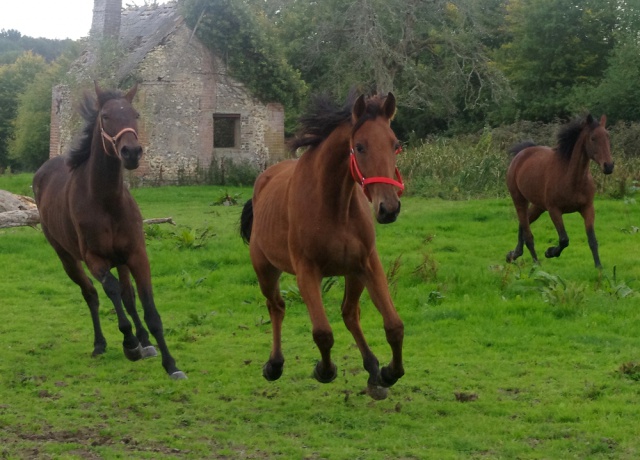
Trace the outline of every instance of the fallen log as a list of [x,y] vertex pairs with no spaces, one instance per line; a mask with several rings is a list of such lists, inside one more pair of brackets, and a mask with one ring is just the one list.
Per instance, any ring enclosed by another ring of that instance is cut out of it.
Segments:
[[38,210],[37,209],[19,210],[0,212],[0,228],[6,228],[24,226],[34,226],[40,223],[40,218]]
[[[34,227],[41,222],[38,210],[34,200],[30,197],[20,195],[16,195],[0,189],[0,228],[7,228],[23,226],[30,226]],[[149,224],[157,224],[168,223],[175,226],[176,224],[170,216],[163,218],[155,218],[145,219],[142,223]]]

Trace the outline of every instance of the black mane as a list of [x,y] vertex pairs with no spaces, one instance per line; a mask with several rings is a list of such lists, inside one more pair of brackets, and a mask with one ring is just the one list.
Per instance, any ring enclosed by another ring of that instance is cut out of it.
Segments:
[[85,122],[81,135],[74,143],[73,147],[69,150],[66,161],[68,166],[72,170],[78,167],[88,159],[91,153],[92,138],[99,110],[107,101],[114,99],[119,99],[124,97],[122,92],[115,90],[109,90],[101,93],[98,100],[87,92],[84,96],[78,110]]
[[[341,124],[350,121],[352,109],[358,95],[355,90],[351,90],[348,95],[346,101],[342,107],[337,107],[336,103],[326,94],[313,95],[306,113],[299,120],[299,129],[295,136],[289,143],[289,147],[293,152],[302,147],[315,147],[323,141]],[[375,118],[382,113],[384,97],[373,96],[366,99],[366,111],[353,128],[354,132],[366,121]]]
[[554,150],[562,158],[566,160],[570,159],[576,143],[582,131],[587,124],[592,130],[599,126],[599,122],[590,115],[575,119],[562,127],[557,136],[557,145]]

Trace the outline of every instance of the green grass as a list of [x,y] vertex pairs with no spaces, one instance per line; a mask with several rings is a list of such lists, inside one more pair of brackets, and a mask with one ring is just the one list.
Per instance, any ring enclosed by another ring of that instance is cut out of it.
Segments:
[[[341,279],[324,295],[335,336],[334,357],[340,377],[324,386],[310,376],[319,355],[311,337],[308,314],[295,295],[295,278],[283,276],[282,289],[291,291],[284,327],[285,372],[278,382],[266,382],[260,372],[271,345],[270,325],[245,246],[237,235],[241,207],[212,205],[228,192],[242,203],[252,194],[250,188],[199,187],[134,189],[144,217],[173,217],[177,224],[147,227],[156,303],[163,318],[170,350],[190,379],[176,382],[166,378],[158,358],[132,364],[123,357],[115,313],[101,291],[103,328],[109,344],[106,355],[92,360],[92,332],[87,307],[39,230],[24,228],[0,230],[0,306],[0,455],[4,458],[158,458],[453,459],[635,459],[640,455],[638,401],[640,397],[640,267],[637,263],[640,210],[633,200],[599,199],[596,204],[596,228],[604,271],[595,270],[580,216],[571,214],[565,219],[571,242],[561,257],[534,266],[528,253],[514,265],[505,264],[505,254],[515,246],[517,222],[509,199],[455,201],[406,197],[398,223],[377,227],[379,252],[389,273],[394,302],[405,323],[405,375],[390,391],[388,400],[374,401],[362,393],[367,379],[358,351],[340,318]],[[379,315],[365,294],[361,323],[371,346],[383,364],[391,358]],[[546,214],[533,227],[539,254],[558,239]],[[0,188],[28,194],[29,176],[0,177]],[[198,244],[185,244],[185,232]]]

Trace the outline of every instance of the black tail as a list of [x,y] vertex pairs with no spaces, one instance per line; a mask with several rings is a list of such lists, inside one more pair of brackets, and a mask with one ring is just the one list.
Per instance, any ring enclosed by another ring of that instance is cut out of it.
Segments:
[[526,140],[528,141],[523,141],[515,145],[508,149],[508,152],[513,155],[515,155],[526,148],[535,146],[539,144],[537,144],[530,140]]
[[252,227],[253,221],[253,206],[252,201],[250,198],[245,204],[242,211],[240,221],[240,235],[244,241],[247,245],[250,241]]

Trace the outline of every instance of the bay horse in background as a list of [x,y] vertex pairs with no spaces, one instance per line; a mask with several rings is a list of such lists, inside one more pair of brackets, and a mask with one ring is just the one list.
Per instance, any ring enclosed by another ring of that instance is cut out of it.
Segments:
[[[83,268],[83,261],[91,274],[101,283],[106,294],[113,303],[118,319],[118,326],[123,335],[124,356],[133,361],[158,355],[136,311],[135,295],[129,275],[133,276],[144,311],[144,320],[156,340],[162,356],[162,365],[172,379],[183,379],[187,376],[178,369],[166,345],[161,319],[154,303],[149,263],[146,251],[141,215],[138,207],[123,181],[124,169],[135,170],[144,151],[138,141],[137,128],[138,113],[131,104],[136,93],[137,85],[125,94],[118,91],[104,91],[95,83],[96,101],[87,93],[79,110],[85,121],[84,133],[78,144],[65,156],[57,156],[44,163],[34,175],[33,188],[44,234],[56,252],[69,278],[79,286],[90,311],[94,329],[94,357],[106,351],[106,341],[100,326],[98,293]],[[132,333],[132,326],[123,309],[123,305],[135,324],[136,334]],[[115,267],[118,273],[118,279],[110,271]]]
[[[353,336],[362,356],[364,367],[369,374],[367,392],[374,399],[385,399],[389,389],[404,373],[402,357],[404,326],[392,302],[386,278],[375,244],[375,227],[369,201],[373,204],[376,220],[381,223],[395,222],[400,210],[399,196],[404,188],[401,177],[396,167],[396,155],[400,150],[400,143],[389,125],[396,111],[396,102],[392,92],[385,96],[358,97],[352,92],[343,108],[335,108],[326,97],[316,97],[308,114],[301,118],[301,130],[291,144],[292,150],[308,147],[299,159],[286,160],[268,168],[257,178],[252,199],[245,204],[241,218],[241,235],[249,245],[251,260],[269,311],[272,326],[273,342],[269,359],[263,367],[263,376],[270,381],[278,379],[283,372],[284,358],[281,347],[281,333],[286,305],[280,293],[279,279],[283,271],[294,275],[312,321],[312,335],[322,357],[314,368],[314,376],[319,382],[328,383],[337,377],[337,368],[330,356],[335,339],[322,303],[321,282],[323,277],[344,276],[345,288],[341,309],[344,323]],[[380,369],[378,360],[366,342],[360,323],[360,297],[365,287],[382,317],[387,340],[391,347],[392,357],[390,364]]]
[[594,206],[595,184],[588,165],[592,159],[604,174],[611,174],[614,168],[610,148],[609,134],[605,128],[606,116],[602,116],[599,122],[589,114],[584,118],[574,120],[560,129],[557,139],[557,146],[553,148],[535,145],[531,142],[525,142],[512,147],[509,151],[515,155],[507,171],[506,181],[517,213],[519,223],[517,247],[506,255],[507,262],[512,262],[523,254],[523,244],[527,246],[534,261],[538,262],[530,226],[543,212],[548,211],[559,237],[558,246],[548,248],[545,253],[546,258],[558,257],[569,244],[569,239],[564,226],[562,215],[568,213],[579,212],[584,220],[588,241],[596,267],[601,268],[594,228],[595,211]]

